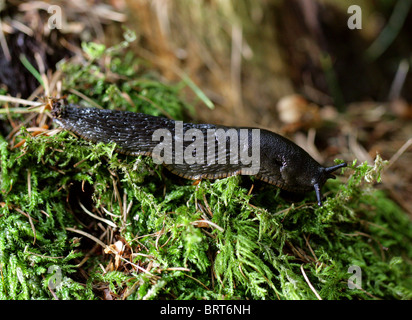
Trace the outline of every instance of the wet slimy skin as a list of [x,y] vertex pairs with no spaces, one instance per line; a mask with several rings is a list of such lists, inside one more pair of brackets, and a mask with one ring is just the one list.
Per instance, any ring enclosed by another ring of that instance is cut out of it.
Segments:
[[[252,153],[254,144],[259,143],[259,170],[254,175],[259,179],[283,189],[294,192],[306,192],[314,189],[316,193],[318,204],[322,206],[322,197],[321,188],[327,180],[336,178],[332,172],[347,165],[343,163],[330,167],[324,167],[311,157],[305,150],[286,138],[268,130],[259,129],[259,136],[258,141],[252,136],[253,128],[229,127],[207,124],[182,123],[183,134],[192,129],[196,129],[207,137],[208,131],[222,129],[227,133],[229,129],[240,137],[242,129],[248,129],[247,143],[243,145],[239,144],[239,148],[247,148],[246,152]],[[122,111],[103,110],[95,108],[82,108],[75,105],[63,105],[59,102],[53,102],[52,114],[54,119],[61,127],[74,133],[86,140],[96,143],[101,142],[106,143],[115,142],[118,152],[130,155],[138,155],[153,156],[155,148],[160,142],[153,139],[153,135],[157,129],[167,129],[171,134],[172,142],[176,142],[176,121],[165,118],[138,113]],[[182,177],[193,180],[222,178],[242,174],[252,174],[241,162],[226,161],[223,163],[218,161],[219,150],[225,150],[223,157],[229,160],[231,153],[230,148],[219,149],[213,144],[213,151],[205,138],[204,143],[205,157],[209,154],[215,155],[217,161],[204,161],[200,163],[189,163],[183,159],[183,162],[172,161],[163,164],[172,172]],[[183,140],[182,143],[185,150],[194,140]],[[174,148],[171,155],[173,160],[177,159]]]

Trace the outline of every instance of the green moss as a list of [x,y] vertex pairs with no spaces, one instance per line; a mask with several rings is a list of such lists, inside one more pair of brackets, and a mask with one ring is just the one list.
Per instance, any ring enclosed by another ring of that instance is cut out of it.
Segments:
[[[32,136],[22,128],[19,139],[26,139],[25,147],[10,149],[6,140],[0,136],[1,177],[0,238],[0,299],[102,299],[108,291],[113,298],[145,299],[316,299],[316,293],[324,299],[412,299],[411,262],[412,223],[404,212],[375,187],[384,164],[378,156],[374,166],[365,163],[344,169],[348,181],[329,181],[325,187],[328,196],[323,207],[317,207],[314,192],[301,201],[292,204],[281,197],[278,188],[261,183],[250,195],[249,190],[254,181],[248,177],[234,177],[212,181],[204,180],[197,185],[172,175],[146,157],[133,157],[116,154],[114,145],[92,144],[65,132],[50,136]],[[74,93],[68,96],[69,101],[89,106],[96,104],[106,108],[124,109],[160,115],[165,112],[177,119],[183,119],[190,108],[179,97],[179,86],[161,84],[131,53],[123,54],[124,46],[106,51],[90,44],[83,47],[91,58],[83,63],[70,62],[60,66],[64,74],[64,90],[74,89],[89,97],[90,101],[81,100]],[[120,257],[106,252],[89,237],[75,233],[73,229],[82,231],[110,245],[120,240],[126,246]],[[349,289],[348,282],[353,273],[347,272],[351,266],[359,266],[362,276],[361,289]],[[98,220],[86,214],[79,203],[105,220]],[[110,55],[111,64],[104,67],[105,55]],[[308,280],[316,292],[309,287]]]

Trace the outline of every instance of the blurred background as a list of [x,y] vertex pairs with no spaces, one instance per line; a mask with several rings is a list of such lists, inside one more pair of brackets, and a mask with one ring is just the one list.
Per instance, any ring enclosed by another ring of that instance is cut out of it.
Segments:
[[[0,89],[13,97],[28,98],[38,95],[39,83],[28,69],[25,60],[46,72],[54,72],[59,61],[81,54],[81,43],[93,41],[111,46],[121,42],[126,27],[137,34],[130,48],[166,83],[177,83],[189,78],[208,99],[203,99],[188,85],[183,90],[184,98],[196,108],[192,121],[229,125],[261,127],[286,135],[310,152],[319,161],[330,166],[336,157],[350,162],[355,159],[372,163],[377,153],[390,162],[383,179],[384,188],[412,217],[412,171],[410,167],[412,136],[412,78],[410,70],[412,59],[412,0],[362,0],[349,2],[345,0],[181,0],[35,1],[3,1],[0,6]],[[61,8],[62,26],[52,30],[47,24],[57,11],[49,11],[51,4]]]

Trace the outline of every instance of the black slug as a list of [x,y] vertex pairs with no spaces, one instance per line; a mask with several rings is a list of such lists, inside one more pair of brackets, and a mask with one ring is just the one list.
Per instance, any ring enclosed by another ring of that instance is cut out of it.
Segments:
[[306,192],[314,189],[316,193],[318,204],[322,205],[322,199],[321,188],[327,180],[336,178],[332,172],[347,165],[343,163],[327,168],[322,166],[300,147],[284,137],[267,130],[253,128],[239,127],[230,128],[211,124],[198,124],[186,123],[140,113],[84,108],[73,105],[63,105],[59,102],[53,102],[52,114],[55,121],[63,128],[72,132],[89,141],[106,143],[115,142],[118,152],[130,155],[141,155],[152,156],[156,163],[162,163],[175,174],[188,179],[198,180],[203,178],[210,179],[222,178],[240,174],[254,175],[259,179],[289,191],[298,192]]

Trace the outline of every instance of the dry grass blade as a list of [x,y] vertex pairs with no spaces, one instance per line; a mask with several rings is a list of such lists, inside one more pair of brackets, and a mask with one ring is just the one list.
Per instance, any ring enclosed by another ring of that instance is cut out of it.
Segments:
[[412,145],[412,138],[409,138],[404,144],[390,159],[388,164],[386,168],[387,170],[392,164],[397,161],[402,154]]
[[111,221],[98,216],[94,214],[85,208],[83,204],[79,201],[79,204],[85,213],[94,218],[105,223],[114,228],[117,228],[117,225]]
[[120,219],[121,217],[120,215],[116,215],[112,213],[102,206],[101,207],[101,208],[105,213],[109,215]]
[[354,154],[357,159],[362,162],[366,161],[369,163],[373,163],[373,160],[363,146],[360,145],[357,140],[356,135],[357,134],[350,133],[349,136],[349,146],[351,150]]
[[217,229],[222,232],[224,231],[224,229],[218,225],[208,220],[205,219],[201,220],[197,220],[190,223],[196,226],[202,226],[202,224],[206,224],[211,226]]
[[113,184],[113,188],[115,197],[115,201],[117,199],[119,206],[120,212],[124,212],[122,199],[120,195],[120,193],[117,187],[117,182],[114,176],[113,175],[109,176],[111,177]]
[[161,112],[168,118],[170,119],[174,119],[173,118],[170,114],[157,104],[150,99],[140,94],[137,94],[138,97],[143,100],[148,102]]
[[316,262],[318,262],[318,259],[311,246],[310,245],[309,240],[309,236],[308,238],[305,234],[304,237],[306,244],[310,251]]
[[[113,249],[109,246],[104,243],[99,239],[88,233],[81,230],[76,229],[72,228],[66,228],[67,231],[69,231],[80,234],[87,237],[92,240],[99,244],[101,246],[106,250],[116,255],[118,255],[118,253]],[[136,268],[137,269],[143,272],[148,273],[150,272],[145,269],[120,256],[120,259]]]
[[0,44],[5,57],[7,61],[11,62],[11,56],[10,51],[8,47],[6,39],[3,32],[2,23],[1,18],[0,20]]
[[103,107],[98,104],[87,96],[75,89],[71,88],[68,91],[78,96],[86,101],[95,107],[101,109],[103,109]]
[[[28,214],[21,210],[21,209],[14,207],[15,210],[20,213],[27,217],[29,220],[30,225],[33,232],[33,237],[34,237],[33,241],[33,245],[35,244],[36,240],[36,230],[34,226],[32,217]],[[37,220],[36,221],[37,223]]]
[[184,275],[197,282],[201,285],[207,290],[210,291],[210,289],[204,284],[199,280],[185,273],[184,274]]
[[44,103],[42,102],[31,101],[24,99],[17,98],[8,96],[0,95],[0,101],[15,103],[25,105],[37,106],[36,107],[44,105]]
[[348,284],[350,284],[355,287],[356,287],[356,289],[360,290],[370,297],[375,299],[377,300],[381,300],[381,299],[371,294],[365,290],[356,283],[354,283],[350,278],[348,281]]
[[312,291],[316,296],[319,299],[317,300],[322,300],[322,299],[309,280],[304,270],[303,265],[302,263],[300,267],[300,268],[305,280]]

